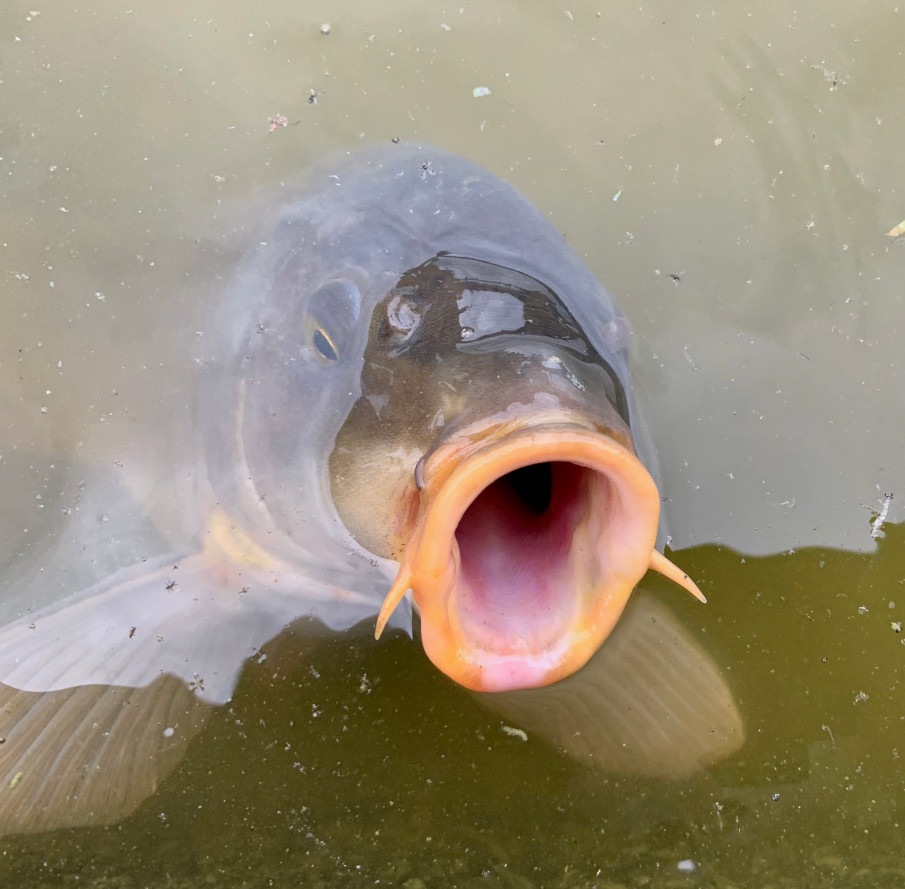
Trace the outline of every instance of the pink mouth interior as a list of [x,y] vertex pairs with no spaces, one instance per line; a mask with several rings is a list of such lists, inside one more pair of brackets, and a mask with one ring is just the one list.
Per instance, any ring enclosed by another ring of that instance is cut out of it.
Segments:
[[598,576],[601,568],[594,533],[575,535],[579,526],[590,521],[592,533],[598,523],[593,517],[605,514],[611,486],[604,474],[569,462],[546,462],[515,470],[494,481],[471,503],[456,530],[461,569],[456,605],[457,620],[475,645],[503,654],[541,650],[559,638],[577,609],[580,582]]

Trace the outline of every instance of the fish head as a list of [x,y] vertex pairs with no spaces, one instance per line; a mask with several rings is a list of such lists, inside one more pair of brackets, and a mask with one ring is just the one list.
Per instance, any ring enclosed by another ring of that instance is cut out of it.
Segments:
[[409,588],[420,613],[422,642],[435,665],[461,684],[483,691],[549,684],[579,668],[609,634],[636,583],[651,566],[697,589],[655,550],[660,497],[647,469],[628,376],[628,324],[609,295],[543,216],[513,188],[477,165],[430,147],[379,150],[315,177],[314,186],[284,209],[272,233],[261,240],[223,302],[200,402],[208,479],[215,504],[243,534],[230,551],[266,550],[262,565],[301,597],[326,590],[313,614],[338,629],[379,611],[378,634]]
[[628,400],[620,377],[585,334],[562,298],[544,283],[528,274],[481,259],[441,253],[403,273],[372,313],[361,374],[361,393],[336,437],[329,463],[333,500],[347,528],[364,548],[401,564],[377,629],[409,588],[420,612],[422,641],[427,655],[444,673],[469,688],[486,692],[546,685],[573,673],[589,659],[614,627],[632,591],[650,565],[657,531],[660,501],[656,485],[635,452],[629,423]]

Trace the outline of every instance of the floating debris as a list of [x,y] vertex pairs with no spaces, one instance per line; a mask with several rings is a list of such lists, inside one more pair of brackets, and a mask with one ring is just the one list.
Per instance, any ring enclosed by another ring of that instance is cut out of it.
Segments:
[[515,737],[520,739],[527,742],[528,738],[527,733],[523,730],[518,728],[505,725],[501,726],[503,732],[510,737]]
[[328,23],[323,23],[320,28],[320,32],[322,35],[326,35],[330,34],[332,30],[332,26]]
[[905,220],[904,220],[886,233],[888,237],[896,238],[902,236],[905,232]]
[[488,87],[480,86],[473,89],[473,96],[477,98],[491,95],[491,91]]
[[685,357],[693,372],[700,372],[701,368],[695,361],[692,357],[689,351],[689,347],[686,345],[683,350]]
[[692,873],[697,869],[694,861],[690,859],[682,859],[677,864],[677,869],[683,873]]
[[886,520],[893,495],[892,493],[884,494],[882,507],[871,523],[871,538],[876,540],[883,535],[882,527]]
[[269,131],[272,132],[279,128],[288,126],[288,120],[284,115],[279,114],[269,118]]

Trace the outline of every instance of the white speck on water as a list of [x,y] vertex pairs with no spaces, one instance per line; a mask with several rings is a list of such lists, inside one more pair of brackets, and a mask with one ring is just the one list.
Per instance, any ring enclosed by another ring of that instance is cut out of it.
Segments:
[[683,859],[677,863],[677,868],[680,872],[687,873],[691,873],[696,870],[696,866],[693,860],[689,859]]
[[175,733],[175,729],[172,727],[168,727],[163,730],[163,734],[165,738],[169,738],[173,737]]
[[862,605],[858,607],[858,613],[861,615],[866,614],[870,611],[869,610],[866,606]]
[[884,535],[882,529],[887,517],[891,501],[893,497],[892,493],[883,494],[883,502],[880,511],[871,523],[871,538],[875,540]]
[[855,704],[869,700],[869,695],[862,691],[860,691],[855,694],[853,702]]
[[683,350],[685,358],[691,367],[693,372],[700,372],[701,369],[694,360],[690,354],[688,346],[686,345]]
[[325,23],[321,25],[320,30],[321,34],[326,35],[331,34],[332,28],[329,23]]
[[477,98],[491,95],[491,91],[488,87],[484,86],[480,86],[473,89],[473,96]]
[[620,189],[614,194],[613,199],[612,197],[613,202],[617,202],[619,199],[622,193],[622,189]]
[[510,737],[515,737],[520,739],[527,742],[528,738],[527,733],[523,730],[518,728],[505,725],[501,726],[503,732]]

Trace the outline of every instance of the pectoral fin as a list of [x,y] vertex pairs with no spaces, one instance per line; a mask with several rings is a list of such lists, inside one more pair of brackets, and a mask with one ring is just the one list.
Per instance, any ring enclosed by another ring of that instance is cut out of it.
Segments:
[[368,596],[345,591],[279,566],[267,574],[255,565],[225,558],[220,549],[185,555],[172,554],[156,561],[124,568],[93,586],[0,630],[0,682],[25,691],[48,692],[80,685],[116,685],[134,688],[148,685],[164,673],[180,677],[209,703],[223,703],[229,700],[245,661],[292,621],[307,615],[318,618],[332,628],[345,628],[374,613],[376,600]]
[[182,760],[189,742],[199,733],[212,709],[174,677],[162,677],[146,688],[134,689],[112,686],[84,686],[46,693],[30,693],[0,684],[0,829],[0,835],[112,823],[131,813]]

